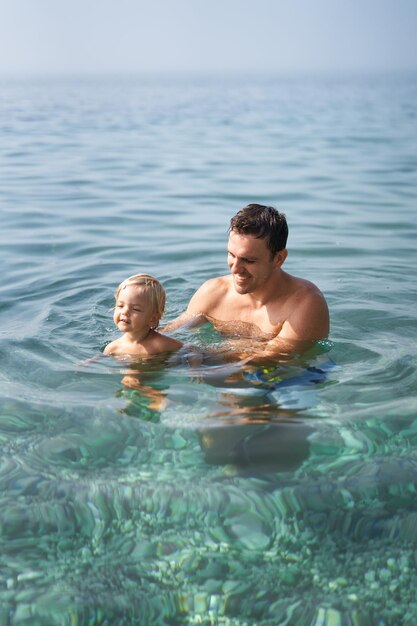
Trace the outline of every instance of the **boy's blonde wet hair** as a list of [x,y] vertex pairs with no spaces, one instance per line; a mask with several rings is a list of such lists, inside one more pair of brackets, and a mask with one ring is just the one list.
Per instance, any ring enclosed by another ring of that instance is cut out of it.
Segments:
[[129,285],[135,285],[143,287],[149,295],[151,300],[152,312],[153,315],[158,318],[158,322],[162,317],[164,312],[166,299],[166,293],[160,282],[153,276],[146,274],[137,274],[131,276],[126,279],[119,285],[115,294],[115,299],[117,300],[121,291]]

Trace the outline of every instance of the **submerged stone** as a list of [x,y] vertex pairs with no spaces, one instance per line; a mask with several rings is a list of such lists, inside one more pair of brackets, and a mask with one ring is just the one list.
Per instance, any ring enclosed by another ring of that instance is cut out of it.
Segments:
[[249,512],[234,517],[230,524],[230,530],[239,542],[246,548],[250,550],[264,550],[268,548],[271,540],[271,538],[265,529],[262,519],[255,514]]

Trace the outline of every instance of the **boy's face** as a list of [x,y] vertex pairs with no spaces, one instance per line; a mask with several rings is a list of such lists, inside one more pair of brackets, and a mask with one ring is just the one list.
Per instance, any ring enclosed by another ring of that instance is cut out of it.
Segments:
[[157,325],[159,321],[152,308],[151,299],[148,292],[144,287],[136,285],[128,285],[122,288],[117,297],[115,307],[113,319],[115,324],[119,330],[125,333],[131,333],[145,336],[150,327]]

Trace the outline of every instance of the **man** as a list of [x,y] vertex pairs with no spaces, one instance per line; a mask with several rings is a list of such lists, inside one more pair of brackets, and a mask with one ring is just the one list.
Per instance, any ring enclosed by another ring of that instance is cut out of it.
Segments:
[[247,357],[253,360],[275,360],[304,351],[316,341],[327,337],[329,330],[329,314],[327,304],[320,290],[312,282],[287,274],[282,268],[288,254],[286,247],[288,231],[285,215],[270,207],[257,204],[249,204],[238,212],[230,221],[228,248],[228,263],[231,274],[206,281],[192,297],[185,313],[168,325],[166,330],[173,330],[186,324],[192,326],[209,321],[222,333],[232,338],[231,344],[237,358]]

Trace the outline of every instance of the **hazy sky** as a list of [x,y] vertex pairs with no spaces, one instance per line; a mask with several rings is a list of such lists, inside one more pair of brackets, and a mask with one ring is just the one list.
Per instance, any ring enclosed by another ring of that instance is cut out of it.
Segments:
[[118,73],[145,72],[285,72],[321,70],[417,69],[417,0],[0,0],[0,74],[57,74],[103,72]]

